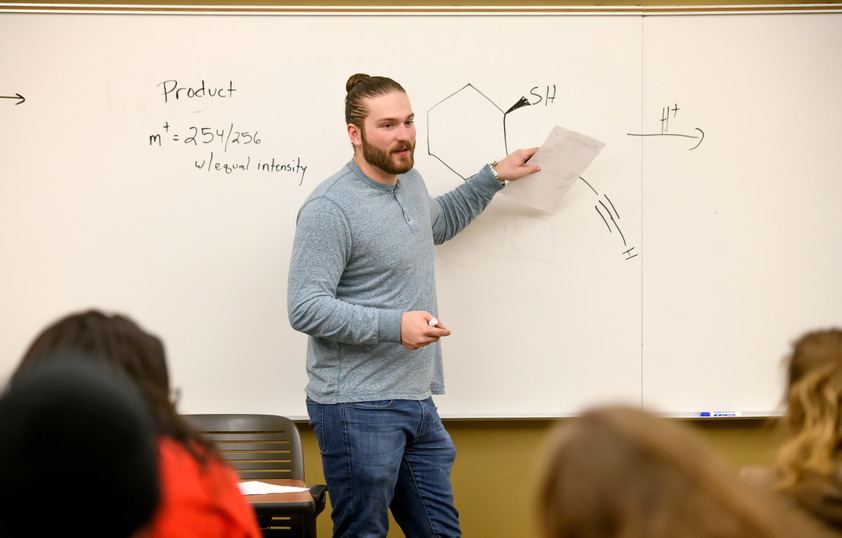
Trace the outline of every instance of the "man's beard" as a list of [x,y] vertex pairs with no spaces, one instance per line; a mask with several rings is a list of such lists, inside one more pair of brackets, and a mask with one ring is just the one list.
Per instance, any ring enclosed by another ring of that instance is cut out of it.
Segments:
[[[411,170],[414,165],[414,154],[415,144],[410,142],[403,143],[393,149],[387,150],[383,150],[367,142],[364,133],[362,136],[362,143],[363,155],[367,163],[380,169],[389,174],[402,174]],[[396,163],[393,159],[394,151],[401,151],[406,149],[410,150],[408,154],[405,158],[401,158]]]

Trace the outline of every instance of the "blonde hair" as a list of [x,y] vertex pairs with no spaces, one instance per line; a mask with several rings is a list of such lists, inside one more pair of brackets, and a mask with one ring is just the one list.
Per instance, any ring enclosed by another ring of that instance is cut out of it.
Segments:
[[793,350],[788,359],[788,378],[785,399],[786,411],[780,423],[786,439],[778,452],[777,465],[780,477],[779,486],[784,489],[794,487],[808,474],[813,473],[827,477],[834,475],[839,464],[839,449],[842,438],[842,331],[837,328],[806,333],[793,344]]
[[620,406],[609,406],[590,410],[578,417],[562,423],[549,435],[540,467],[539,524],[544,538],[760,538],[780,536],[764,504],[750,495],[732,472],[719,462],[695,432],[672,421],[635,408]]

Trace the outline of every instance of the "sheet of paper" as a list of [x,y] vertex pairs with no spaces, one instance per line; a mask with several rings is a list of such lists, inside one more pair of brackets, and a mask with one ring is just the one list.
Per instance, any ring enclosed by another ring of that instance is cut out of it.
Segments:
[[580,133],[568,130],[559,126],[555,126],[544,143],[528,162],[541,166],[541,171],[507,184],[502,193],[528,206],[550,213],[556,210],[561,200],[603,148],[605,144]]
[[282,493],[308,491],[310,490],[307,488],[275,485],[258,481],[245,481],[238,484],[243,495],[251,495],[275,493]]

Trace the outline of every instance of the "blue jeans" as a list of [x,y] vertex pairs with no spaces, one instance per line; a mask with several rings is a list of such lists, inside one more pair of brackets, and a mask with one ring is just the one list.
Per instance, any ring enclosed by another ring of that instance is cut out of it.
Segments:
[[423,401],[403,400],[390,400],[326,405],[317,403],[308,398],[307,405],[310,421],[319,444],[325,478],[332,507],[334,538],[386,537],[389,525],[388,508],[407,538],[448,537],[461,537],[457,511],[454,506],[450,475],[455,456],[455,446],[443,426],[431,397]]

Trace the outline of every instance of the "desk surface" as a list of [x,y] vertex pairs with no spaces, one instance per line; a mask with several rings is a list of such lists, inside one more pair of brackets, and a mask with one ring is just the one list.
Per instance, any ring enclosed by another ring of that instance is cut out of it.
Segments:
[[[305,491],[284,493],[275,493],[252,495],[245,495],[246,500],[259,511],[266,508],[279,508],[285,511],[306,512],[311,512],[315,510],[315,503],[309,491]],[[287,479],[252,479],[255,481],[284,486],[297,487],[308,487],[303,481]]]

